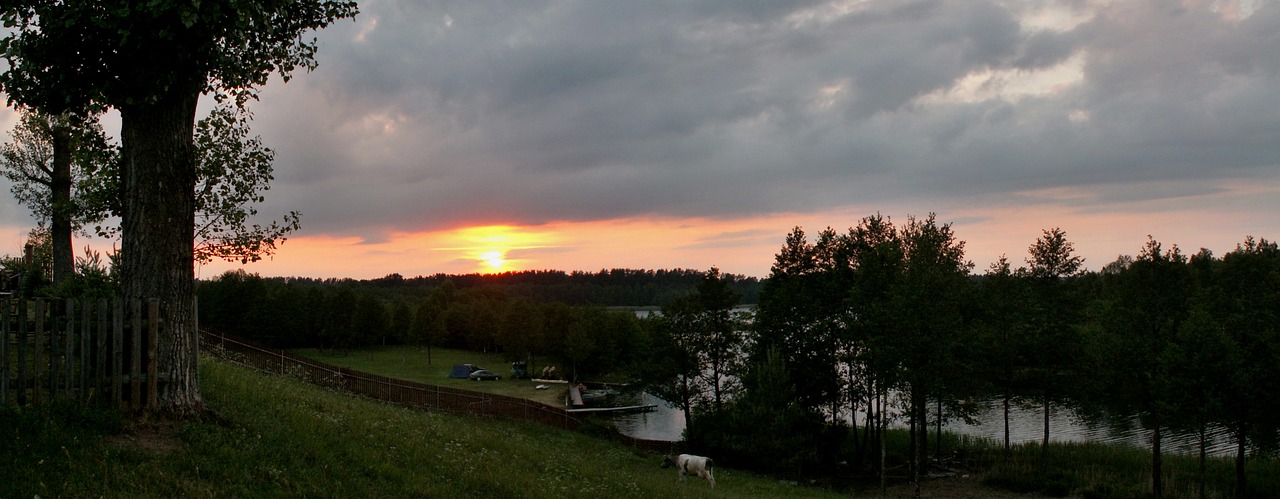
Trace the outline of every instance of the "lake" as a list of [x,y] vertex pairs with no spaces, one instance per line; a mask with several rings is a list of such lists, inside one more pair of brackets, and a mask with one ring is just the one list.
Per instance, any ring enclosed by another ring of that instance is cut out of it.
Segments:
[[[1050,440],[1062,442],[1093,442],[1121,443],[1146,448],[1150,447],[1151,431],[1142,429],[1135,417],[1106,422],[1086,421],[1076,416],[1072,410],[1057,409],[1050,414]],[[620,415],[613,417],[613,422],[623,434],[643,439],[676,441],[681,439],[685,425],[683,411],[671,407],[663,400],[648,394],[642,394],[642,403],[659,405],[653,412]],[[958,434],[988,438],[1001,443],[1004,439],[1002,409],[998,400],[990,400],[987,407],[976,416],[977,424],[971,425],[960,422],[944,425],[944,429]],[[1012,443],[1041,442],[1043,437],[1043,412],[1038,408],[1026,409],[1014,406],[1010,410],[1010,439]],[[1214,427],[1208,432],[1206,450],[1211,455],[1235,455],[1235,444],[1226,428]],[[1165,432],[1161,443],[1165,452],[1198,453],[1198,439],[1197,435]],[[637,317],[644,318],[662,313],[657,308],[633,309]],[[755,305],[741,305],[734,308],[733,312],[754,312]]]
[[[1141,428],[1135,417],[1103,423],[1083,420],[1069,410],[1056,409],[1050,416],[1050,441],[1120,443],[1145,448],[1150,446],[1150,432]],[[683,411],[671,407],[663,400],[646,393],[641,395],[641,403],[659,405],[653,412],[618,415],[611,419],[622,434],[652,440],[680,440],[685,426]],[[964,435],[988,438],[998,442],[1003,442],[1003,427],[1002,410],[997,400],[977,415],[978,424],[952,423],[943,426],[945,430]],[[1016,406],[1010,408],[1010,439],[1014,444],[1041,441],[1043,433],[1043,414],[1039,408],[1023,409]],[[1209,430],[1207,451],[1210,455],[1231,456],[1235,454],[1235,445],[1226,429],[1218,427]],[[1165,432],[1162,445],[1165,452],[1198,453],[1198,439],[1196,435]]]

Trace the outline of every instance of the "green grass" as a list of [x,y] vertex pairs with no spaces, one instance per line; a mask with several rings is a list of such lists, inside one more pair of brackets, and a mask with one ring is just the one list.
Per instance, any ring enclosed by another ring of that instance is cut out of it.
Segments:
[[64,405],[27,409],[0,407],[0,497],[520,497],[835,497],[833,492],[791,485],[731,469],[717,469],[718,486],[712,492],[703,481],[678,482],[674,470],[658,468],[659,458],[592,437],[533,424],[429,413],[385,405],[314,387],[290,378],[265,375],[206,356],[201,362],[202,392],[213,415],[166,430],[140,429],[119,434],[122,422],[111,414]]
[[[1050,444],[1048,466],[1041,465],[1041,448],[1037,442],[1015,446],[1007,458],[996,442],[976,443],[983,468],[987,467],[986,484],[1020,492],[1036,492],[1050,496],[1117,497],[1148,497],[1151,493],[1151,457],[1150,450],[1131,446],[1088,442],[1055,442]],[[1165,454],[1162,459],[1162,482],[1165,497],[1198,497],[1199,479],[1199,456],[1180,454]],[[1246,462],[1249,492],[1246,497],[1280,497],[1280,461],[1273,458],[1251,457]],[[1225,457],[1210,457],[1206,464],[1206,497],[1236,497],[1234,459]]]
[[[369,373],[427,384],[451,387],[533,400],[558,407],[564,407],[566,394],[563,385],[550,385],[550,389],[539,390],[535,388],[537,384],[527,379],[517,380],[510,379],[510,362],[504,360],[502,354],[487,354],[461,350],[432,348],[429,365],[426,348],[413,346],[393,346],[382,348],[347,350],[298,349],[291,351],[296,355],[314,359],[330,364]],[[455,364],[471,364],[483,367],[502,376],[501,380],[484,382],[448,378],[449,371]]]
[[[659,458],[598,438],[527,423],[430,413],[386,405],[311,386],[293,378],[267,375],[205,356],[201,364],[202,390],[211,416],[174,426],[133,427],[117,415],[66,403],[24,408],[0,405],[0,497],[531,497],[824,497],[837,495],[824,489],[797,486],[733,469],[717,468],[718,486],[713,492],[701,481],[678,482],[672,470],[658,468]],[[1021,445],[1007,458],[995,442],[944,436],[943,453],[957,447],[967,449],[970,467],[986,478],[988,485],[1030,493],[1082,497],[1143,497],[1149,494],[1149,457],[1143,449],[1116,445],[1055,443],[1051,446],[1048,473],[1041,472],[1038,445]],[[1165,456],[1165,497],[1195,497],[1198,466],[1195,456]],[[1257,497],[1276,497],[1280,487],[1280,462],[1274,459],[1249,459],[1250,492]],[[1215,458],[1209,464],[1209,497],[1234,497],[1234,471],[1231,459]],[[904,432],[893,432],[891,455],[900,454],[905,440]],[[947,481],[925,483],[924,491],[941,490]],[[488,384],[457,381],[465,386]]]

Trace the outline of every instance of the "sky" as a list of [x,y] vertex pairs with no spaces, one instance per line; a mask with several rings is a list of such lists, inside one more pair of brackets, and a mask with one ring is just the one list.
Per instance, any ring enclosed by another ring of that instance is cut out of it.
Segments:
[[[319,32],[318,69],[266,84],[252,105],[254,130],[275,153],[275,179],[259,209],[263,222],[299,210],[303,223],[272,258],[242,267],[265,276],[361,278],[544,269],[687,268],[766,277],[787,233],[798,226],[812,236],[828,226],[842,232],[879,212],[901,225],[911,216],[950,223],[979,274],[1003,254],[1017,267],[1044,229],[1062,228],[1089,270],[1139,252],[1149,236],[1192,253],[1203,247],[1221,256],[1249,235],[1276,240],[1280,231],[1280,7],[1270,0],[871,0],[762,2],[736,0],[616,2],[559,0],[489,1],[362,0],[359,15]],[[0,200],[0,254],[18,254],[32,218],[7,195]],[[0,140],[7,140],[17,115],[0,109]],[[213,263],[196,269],[206,279],[241,264]],[[109,250],[111,241],[77,242]]]

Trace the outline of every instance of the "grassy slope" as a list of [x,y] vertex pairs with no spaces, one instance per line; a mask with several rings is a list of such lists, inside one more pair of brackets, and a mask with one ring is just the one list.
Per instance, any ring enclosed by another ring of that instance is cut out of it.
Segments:
[[0,422],[6,423],[0,451],[0,497],[128,496],[183,497],[313,496],[324,497],[746,497],[825,497],[828,492],[795,486],[729,469],[717,469],[718,486],[713,492],[702,482],[679,483],[673,470],[658,468],[658,460],[594,438],[535,425],[435,414],[383,405],[316,388],[293,379],[268,376],[206,357],[200,371],[206,403],[219,416],[172,429],[152,428],[125,436],[101,437],[97,432],[112,425],[95,414],[68,407],[58,411],[61,417],[4,409]]

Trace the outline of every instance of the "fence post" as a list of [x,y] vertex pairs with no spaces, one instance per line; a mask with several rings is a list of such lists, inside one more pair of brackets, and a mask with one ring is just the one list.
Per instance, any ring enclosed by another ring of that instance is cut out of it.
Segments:
[[137,298],[132,298],[129,304],[131,313],[130,322],[131,352],[130,375],[130,409],[137,410],[142,406],[141,388],[142,375],[141,366],[142,328],[141,321],[142,315],[141,300]]
[[102,398],[103,402],[107,401],[106,385],[107,375],[107,339],[110,336],[108,301],[104,298],[99,300],[98,323],[97,334],[95,338],[95,343],[97,348],[95,357],[96,361],[94,367],[95,379],[94,383],[99,397]]
[[158,347],[157,343],[160,324],[160,307],[158,298],[151,298],[148,302],[148,331],[147,366],[147,390],[146,411],[154,411],[158,406],[158,388],[156,359]]
[[79,389],[81,402],[87,403],[89,398],[88,381],[90,371],[91,337],[91,317],[92,301],[88,301],[81,307],[80,338]]
[[48,355],[48,376],[49,390],[48,397],[51,402],[56,400],[59,381],[58,376],[60,369],[58,365],[57,355],[59,342],[58,331],[58,321],[56,317],[57,308],[54,302],[50,302],[46,308],[49,316]]
[[74,361],[73,352],[75,325],[74,317],[75,303],[75,299],[67,299],[66,304],[66,312],[64,334],[64,355],[63,359],[64,371],[64,383],[66,395],[73,398],[73,390],[74,384],[73,373]]
[[125,303],[118,297],[114,301],[112,337],[112,375],[111,373],[113,399],[115,406],[120,409],[124,410],[123,395],[123,346],[125,311]]
[[34,357],[32,365],[32,382],[34,403],[38,405],[42,403],[43,399],[39,378],[40,356],[43,350],[44,330],[45,302],[43,299],[37,299],[36,304],[34,330],[34,341],[32,353]]
[[0,404],[7,404],[8,402],[10,364],[8,348],[11,316],[10,312],[11,298],[5,297],[0,304]]

